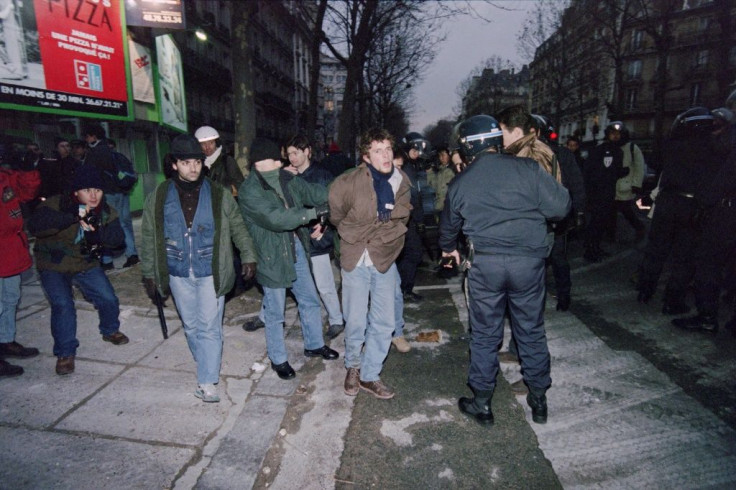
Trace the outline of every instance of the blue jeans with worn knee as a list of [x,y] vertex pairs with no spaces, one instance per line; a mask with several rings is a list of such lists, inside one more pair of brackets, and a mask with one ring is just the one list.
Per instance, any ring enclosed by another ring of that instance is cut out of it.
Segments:
[[56,357],[67,357],[76,354],[79,343],[76,337],[77,329],[77,320],[72,287],[73,283],[78,285],[85,298],[91,302],[99,312],[99,330],[102,335],[109,335],[119,330],[119,301],[111,284],[101,267],[95,267],[86,271],[75,273],[63,273],[50,270],[43,270],[39,272],[42,285],[51,306],[51,329],[54,340],[53,352]]
[[[126,258],[138,254],[135,244],[135,240],[130,209],[130,200],[129,195],[122,193],[107,193],[105,197],[109,205],[117,211],[120,223],[124,233],[125,241],[125,252]],[[104,254],[102,262],[107,263],[112,262],[112,257]]]
[[[297,302],[305,349],[318,349],[325,346],[322,331],[321,306],[320,299],[311,274],[308,261],[303,247],[299,241],[295,239],[296,262],[294,263],[297,279],[292,283],[291,288]],[[262,307],[265,326],[267,350],[271,362],[277,365],[286,362],[288,358],[284,338],[285,305],[286,293],[286,288],[270,288],[264,286],[264,294]]]
[[215,292],[213,276],[196,277],[192,274],[188,277],[169,276],[170,280],[170,288],[180,315],[185,333],[187,342],[197,366],[197,379],[199,384],[215,384],[219,382],[223,344],[222,322],[225,302],[224,296],[217,297]]
[[9,343],[15,341],[16,327],[16,314],[17,306],[20,300],[21,274],[0,278],[0,343]]
[[[383,362],[389,351],[392,334],[397,327],[395,314],[396,296],[396,288],[399,277],[396,265],[392,264],[385,273],[380,273],[374,266],[358,265],[351,271],[342,270],[343,312],[346,318],[345,337],[345,364],[347,368],[360,368],[360,380],[367,382],[379,380]],[[370,299],[370,311],[368,307]]]

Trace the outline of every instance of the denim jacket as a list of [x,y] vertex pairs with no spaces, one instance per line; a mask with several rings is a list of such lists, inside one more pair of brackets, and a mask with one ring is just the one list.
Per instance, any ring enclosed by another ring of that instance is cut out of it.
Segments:
[[211,190],[209,182],[205,180],[202,185],[195,215],[191,228],[187,228],[176,186],[170,185],[164,205],[164,233],[168,268],[170,275],[180,277],[189,277],[191,271],[197,277],[206,277],[212,275],[212,259],[214,247],[214,223],[211,196]]

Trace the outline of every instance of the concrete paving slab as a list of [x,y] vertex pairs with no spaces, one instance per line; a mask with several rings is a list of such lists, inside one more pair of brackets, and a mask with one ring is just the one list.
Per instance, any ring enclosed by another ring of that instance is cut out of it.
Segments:
[[24,367],[25,371],[22,377],[0,379],[0,423],[15,424],[27,427],[40,428],[50,427],[70,410],[78,408],[80,403],[122,372],[124,366],[80,359],[76,359],[76,373],[60,377],[55,372],[56,357],[46,355],[40,355],[36,358],[13,360],[13,363]]
[[[252,487],[267,452],[278,432],[289,401],[287,398],[254,395],[249,398],[232,429],[222,441],[209,466],[197,483],[196,488],[207,489],[215,488],[222,489],[243,489]],[[299,482],[292,482],[294,486],[299,486]]]
[[223,331],[224,343],[221,374],[232,376],[249,376],[251,373],[251,366],[256,362],[263,362],[266,350],[265,332],[263,329],[253,332],[246,332],[241,328],[242,322],[234,326],[225,326]]
[[[193,395],[197,382],[189,374],[148,368],[134,367],[122,374],[57,426],[60,429],[89,432],[144,441],[185,445],[201,445],[222,423],[232,404],[229,398],[221,396],[221,403],[204,403]],[[227,380],[220,380],[220,392],[225,393]],[[110,413],[115,413],[116,417],[110,417]]]
[[4,451],[0,468],[0,487],[11,489],[31,488],[40,489],[46,488],[79,490],[109,488],[138,488],[143,489],[168,488],[179,470],[195,453],[195,449],[146,444],[130,441],[108,439],[86,434],[70,434],[12,428],[0,427],[0,439],[13,441],[13,451]]

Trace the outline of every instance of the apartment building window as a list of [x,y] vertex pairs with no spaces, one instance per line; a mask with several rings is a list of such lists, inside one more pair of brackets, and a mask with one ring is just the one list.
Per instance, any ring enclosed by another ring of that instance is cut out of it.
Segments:
[[712,18],[710,17],[702,17],[698,19],[698,29],[700,32],[704,32],[709,29],[711,24]]
[[695,56],[694,65],[697,68],[701,68],[706,66],[708,62],[708,57],[709,53],[708,50],[699,50]]
[[640,30],[636,30],[632,32],[631,43],[631,51],[635,51],[641,48],[644,34],[644,31]]
[[638,104],[638,89],[629,89],[626,93],[626,105],[627,109],[631,110],[637,108]]
[[636,60],[629,63],[627,73],[628,79],[632,80],[641,78],[642,64],[642,60]]
[[701,100],[701,89],[702,91],[701,83],[696,83],[691,86],[690,93],[690,106],[700,105],[701,103],[700,98]]

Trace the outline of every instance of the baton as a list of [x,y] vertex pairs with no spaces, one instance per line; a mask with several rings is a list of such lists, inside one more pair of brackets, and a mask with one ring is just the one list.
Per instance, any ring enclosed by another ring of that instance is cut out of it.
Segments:
[[156,288],[155,295],[155,302],[157,307],[159,320],[162,333],[164,339],[168,339],[168,330],[163,308],[163,301],[160,294]]

